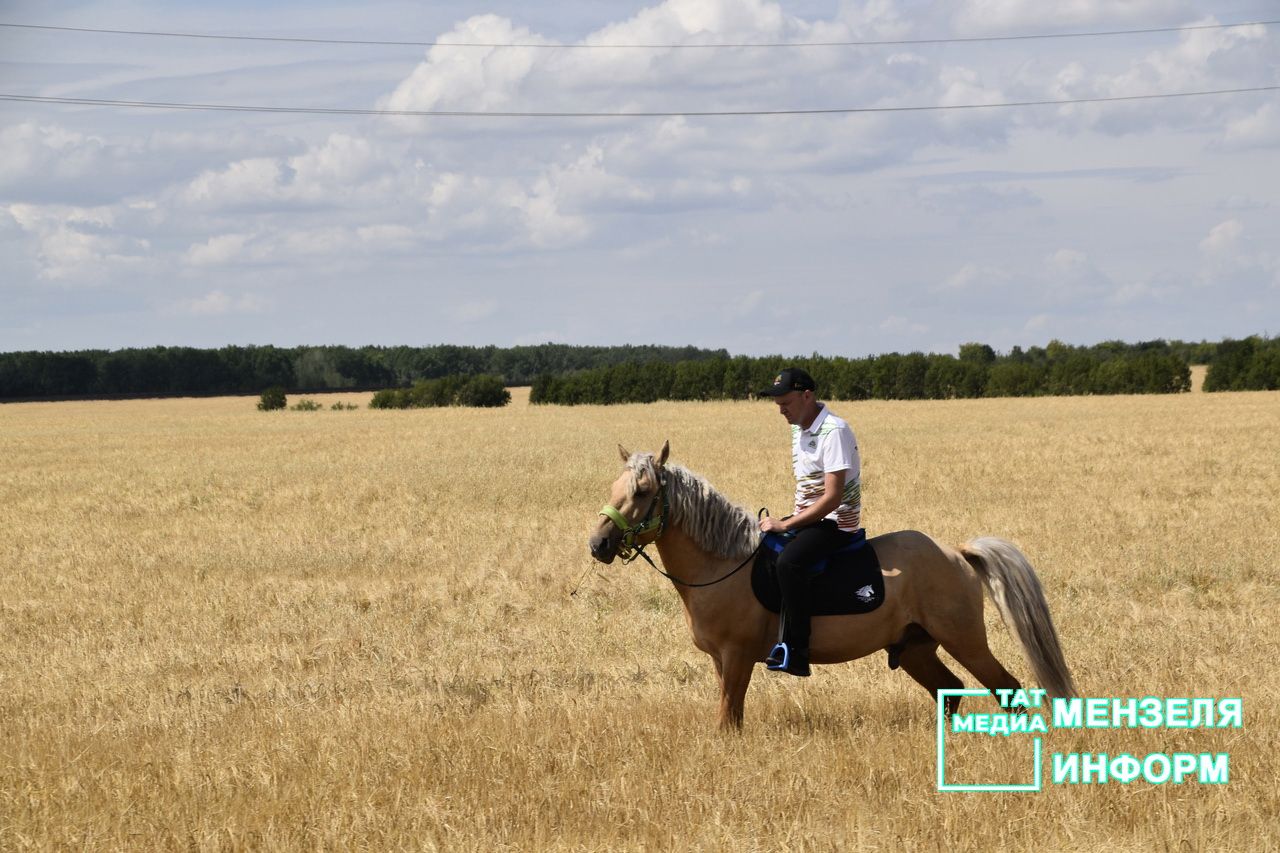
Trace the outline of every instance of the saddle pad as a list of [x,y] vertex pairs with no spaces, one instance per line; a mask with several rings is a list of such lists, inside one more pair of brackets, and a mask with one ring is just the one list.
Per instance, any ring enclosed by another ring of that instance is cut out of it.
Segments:
[[[883,603],[885,595],[884,579],[873,546],[862,540],[850,547],[834,553],[814,566],[810,590],[812,616],[860,614],[873,611]],[[752,587],[757,600],[770,612],[779,613],[781,609],[781,592],[776,575],[776,559],[786,541],[771,534],[766,534],[765,542],[755,560],[752,571]]]

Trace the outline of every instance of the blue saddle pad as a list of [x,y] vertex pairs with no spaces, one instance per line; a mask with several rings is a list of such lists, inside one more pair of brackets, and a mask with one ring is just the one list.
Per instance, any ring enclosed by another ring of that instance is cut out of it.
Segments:
[[[858,614],[873,611],[883,603],[885,595],[884,580],[874,548],[865,538],[865,534],[852,544],[813,565],[810,598],[813,616]],[[776,559],[789,540],[774,534],[765,534],[764,541],[752,569],[752,589],[758,600],[769,612],[780,613],[782,597],[776,574]]]

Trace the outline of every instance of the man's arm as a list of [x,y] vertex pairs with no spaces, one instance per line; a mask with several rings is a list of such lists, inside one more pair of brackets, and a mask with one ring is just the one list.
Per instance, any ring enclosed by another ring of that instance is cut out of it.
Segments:
[[801,512],[783,521],[768,517],[761,520],[760,527],[761,531],[766,533],[773,532],[779,533],[808,526],[819,521],[834,510],[841,501],[847,470],[824,473],[824,491],[822,497]]

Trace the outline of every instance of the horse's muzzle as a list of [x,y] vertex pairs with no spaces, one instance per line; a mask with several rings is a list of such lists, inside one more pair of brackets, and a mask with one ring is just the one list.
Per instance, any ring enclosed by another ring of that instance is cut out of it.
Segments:
[[598,561],[607,564],[612,563],[616,555],[616,547],[611,541],[611,537],[607,536],[595,535],[590,538],[589,543],[589,548],[592,556]]

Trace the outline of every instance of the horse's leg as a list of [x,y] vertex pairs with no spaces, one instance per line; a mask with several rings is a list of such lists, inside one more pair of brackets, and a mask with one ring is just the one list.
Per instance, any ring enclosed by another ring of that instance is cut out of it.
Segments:
[[[937,656],[937,643],[933,641],[909,643],[903,650],[899,659],[901,667],[915,680],[925,688],[936,701],[937,691],[941,689],[958,689],[963,687],[963,683]],[[961,697],[951,696],[946,699],[946,714],[951,715],[957,713]]]
[[719,713],[719,725],[722,730],[741,730],[743,722],[745,695],[753,673],[754,661],[751,656],[739,650],[726,650],[714,656],[717,670],[721,683],[721,699]]
[[982,632],[967,641],[957,642],[943,641],[943,647],[951,655],[986,687],[990,690],[1005,689],[1020,689],[1020,682],[1004,668],[990,651],[985,636],[985,629],[980,629]]

